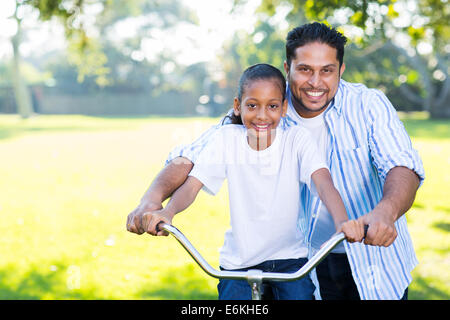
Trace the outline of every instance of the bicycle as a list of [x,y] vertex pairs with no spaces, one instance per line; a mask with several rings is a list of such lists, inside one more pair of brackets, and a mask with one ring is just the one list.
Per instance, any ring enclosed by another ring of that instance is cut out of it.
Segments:
[[[343,233],[334,234],[320,249],[316,254],[312,256],[304,266],[294,273],[284,273],[264,272],[260,270],[253,269],[246,271],[224,271],[213,268],[203,257],[183,234],[183,233],[174,226],[162,222],[157,225],[157,230],[164,230],[173,236],[184,248],[204,271],[209,275],[218,279],[224,279],[247,280],[251,288],[252,300],[262,300],[262,286],[264,281],[293,281],[301,279],[305,276],[313,269],[341,242],[346,238]],[[365,236],[367,232],[367,226],[365,226]]]

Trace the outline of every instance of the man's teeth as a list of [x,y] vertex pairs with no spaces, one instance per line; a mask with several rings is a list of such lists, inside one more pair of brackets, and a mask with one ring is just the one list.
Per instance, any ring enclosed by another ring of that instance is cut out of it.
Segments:
[[322,95],[325,93],[323,92],[319,92],[307,91],[307,94],[311,96],[317,97]]

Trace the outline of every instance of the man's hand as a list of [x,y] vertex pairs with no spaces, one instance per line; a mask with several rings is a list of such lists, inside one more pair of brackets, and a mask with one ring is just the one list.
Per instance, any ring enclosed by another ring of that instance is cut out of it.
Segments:
[[165,209],[149,212],[144,213],[142,220],[142,224],[144,231],[154,236],[167,236],[168,234],[166,231],[157,229],[158,224],[162,222],[168,224],[172,224],[172,221],[174,214],[169,212]]
[[378,246],[390,246],[395,240],[397,236],[397,231],[394,224],[394,220],[392,214],[385,208],[381,206],[376,206],[374,210],[364,215],[359,218],[363,225],[368,225],[367,236],[365,237],[364,244]]
[[154,202],[149,202],[144,204],[142,203],[129,214],[127,218],[127,230],[130,232],[135,233],[139,235],[145,233],[145,230],[143,224],[143,216],[145,213],[162,209],[162,204]]

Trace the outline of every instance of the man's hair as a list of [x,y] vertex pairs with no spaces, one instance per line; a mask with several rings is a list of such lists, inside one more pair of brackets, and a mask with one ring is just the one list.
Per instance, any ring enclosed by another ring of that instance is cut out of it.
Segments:
[[[242,97],[245,91],[246,86],[252,81],[263,80],[275,80],[278,84],[284,101],[286,93],[286,82],[285,78],[283,74],[280,70],[273,66],[265,63],[256,64],[249,67],[244,71],[240,78],[238,87],[237,98],[242,102]],[[226,117],[230,118],[233,124],[242,124],[241,116],[236,116],[233,112],[233,114]]]
[[291,30],[288,34],[286,40],[286,61],[290,69],[291,62],[296,56],[296,49],[310,43],[317,42],[329,45],[337,50],[337,59],[339,62],[339,67],[342,66],[344,54],[344,47],[348,39],[341,33],[334,28],[328,26],[323,23],[313,22],[314,23],[305,24]]

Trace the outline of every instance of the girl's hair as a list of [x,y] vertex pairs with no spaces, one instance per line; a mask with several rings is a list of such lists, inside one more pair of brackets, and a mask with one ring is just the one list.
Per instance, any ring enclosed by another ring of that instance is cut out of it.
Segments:
[[[237,98],[241,101],[246,87],[251,81],[260,80],[265,80],[272,79],[277,81],[281,90],[284,102],[286,91],[286,82],[285,78],[279,69],[276,68],[271,65],[262,63],[263,64],[256,64],[249,67],[244,71],[239,81],[238,91]],[[225,116],[231,120],[232,124],[243,124],[240,116],[236,116],[233,111],[232,115]]]

